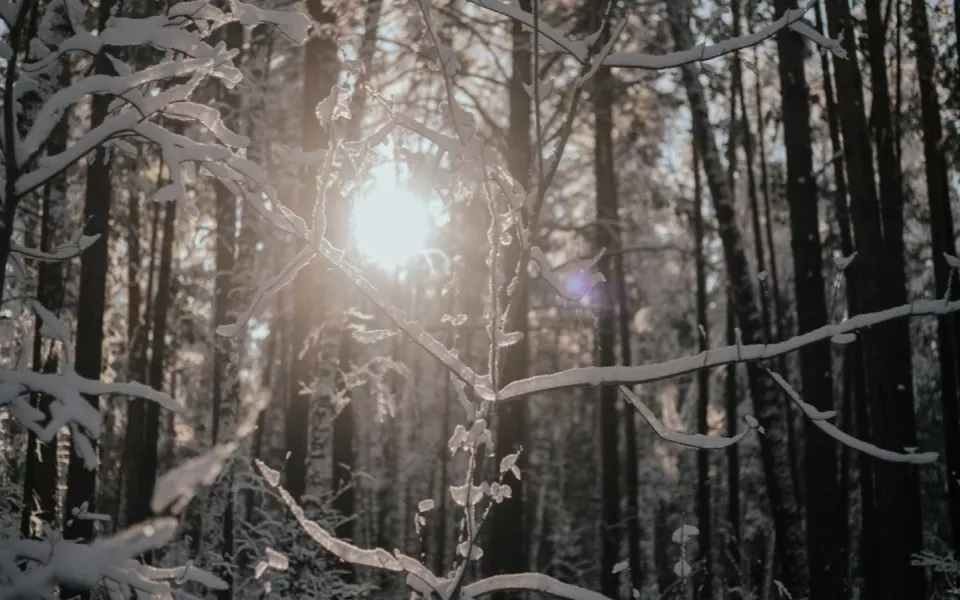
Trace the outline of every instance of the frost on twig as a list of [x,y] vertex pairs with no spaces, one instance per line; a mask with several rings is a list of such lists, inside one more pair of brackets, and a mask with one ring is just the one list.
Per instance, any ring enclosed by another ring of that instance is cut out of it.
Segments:
[[811,421],[818,428],[832,438],[844,445],[883,461],[899,463],[920,464],[927,464],[935,462],[939,456],[936,452],[899,452],[883,449],[845,433],[827,420],[836,415],[833,411],[821,412],[811,405],[805,402],[783,377],[764,366],[764,368],[771,377]]
[[733,437],[729,437],[701,434],[688,434],[674,431],[666,427],[635,393],[630,390],[628,386],[621,385],[620,390],[630,405],[634,407],[653,429],[657,436],[666,441],[683,446],[707,450],[722,449],[738,443],[744,439],[749,432],[756,429],[763,434],[763,429],[758,423],[755,418],[749,415],[745,419],[749,429],[740,432]]

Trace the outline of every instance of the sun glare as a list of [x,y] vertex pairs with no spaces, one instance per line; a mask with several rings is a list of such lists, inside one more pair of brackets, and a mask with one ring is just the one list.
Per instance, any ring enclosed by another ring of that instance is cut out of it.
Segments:
[[373,179],[356,201],[352,214],[352,230],[354,242],[361,253],[382,268],[392,270],[402,266],[424,250],[431,227],[435,220],[428,209],[427,203],[399,181],[392,166],[382,165],[374,169]]

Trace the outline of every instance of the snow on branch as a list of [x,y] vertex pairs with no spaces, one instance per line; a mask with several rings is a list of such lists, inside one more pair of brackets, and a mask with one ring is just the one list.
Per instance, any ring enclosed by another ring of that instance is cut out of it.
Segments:
[[45,262],[57,262],[71,259],[78,256],[100,238],[99,234],[90,236],[84,235],[82,228],[78,228],[74,233],[69,240],[57,246],[55,250],[51,252],[45,252],[38,249],[27,247],[15,242],[11,242],[11,251],[27,258]]
[[496,396],[498,401],[514,400],[532,394],[586,385],[633,384],[646,383],[672,378],[699,370],[733,363],[762,361],[790,353],[810,344],[834,338],[844,340],[859,330],[900,318],[915,316],[939,316],[960,311],[960,300],[949,302],[942,299],[918,301],[876,312],[856,315],[838,324],[831,324],[777,343],[727,346],[708,350],[695,355],[678,358],[655,364],[632,366],[584,367],[571,369],[557,373],[534,376],[519,380],[503,387]]
[[[584,66],[597,60],[597,66],[651,70],[662,70],[711,59],[757,45],[770,38],[783,29],[789,28],[828,50],[839,58],[846,58],[846,54],[839,40],[833,40],[824,36],[803,22],[803,17],[813,5],[809,4],[805,7],[786,11],[780,18],[751,34],[725,40],[716,44],[698,46],[687,50],[657,54],[634,52],[614,52],[605,57],[601,54],[595,59],[591,58],[586,40],[574,40],[541,20],[537,24],[540,36],[549,42],[552,49],[562,51],[571,56]],[[534,27],[533,15],[523,10],[515,3],[508,3],[497,0],[469,0],[477,5],[517,21],[530,28]]]
[[[935,462],[939,455],[935,452],[925,452],[921,453],[909,452],[902,453],[883,449],[847,434],[821,416],[824,414],[802,399],[799,395],[782,376],[763,366],[764,369],[771,377],[811,421],[818,428],[832,438],[844,445],[883,461],[899,463],[918,464],[927,464]],[[829,418],[835,415],[830,414]]]
[[[63,347],[64,359],[59,373],[49,373],[20,369],[0,369],[0,410],[5,410],[44,442],[50,442],[62,427],[69,427],[75,438],[75,448],[89,470],[95,468],[98,458],[90,440],[98,439],[102,429],[101,413],[83,396],[123,395],[150,400],[173,412],[183,412],[183,406],[167,394],[140,383],[128,382],[103,382],[82,377],[75,372],[69,330],[57,317],[38,302],[32,301],[33,308],[41,322],[41,335],[60,343]],[[49,416],[32,406],[29,401],[31,392],[49,395],[51,399]]]
[[[339,539],[316,522],[307,518],[303,510],[292,497],[280,484],[280,474],[260,461],[255,459],[255,465],[270,486],[279,493],[281,499],[307,534],[323,548],[344,562],[398,573],[407,572],[407,586],[427,597],[437,597],[447,600],[453,598],[458,586],[449,579],[437,577],[418,560],[394,550],[393,554],[382,548],[364,549]],[[472,599],[498,591],[515,590],[535,591],[570,600],[611,600],[606,596],[562,582],[546,575],[533,573],[489,577],[463,587],[459,596],[464,600]]]
[[322,547],[343,561],[362,566],[367,566],[395,572],[400,572],[404,570],[399,560],[387,551],[381,548],[371,549],[361,549],[347,542],[338,539],[314,521],[307,518],[302,509],[293,498],[279,483],[279,474],[259,460],[255,460],[256,467],[269,483],[280,495],[284,503],[307,534]]
[[711,450],[723,449],[742,441],[750,431],[757,430],[763,434],[763,429],[752,415],[747,415],[745,419],[748,425],[748,429],[739,433],[733,437],[728,437],[700,434],[688,434],[675,431],[666,427],[635,393],[630,390],[627,386],[621,385],[620,389],[625,398],[640,414],[652,428],[658,437],[672,443],[692,448]]
[[[206,40],[219,26],[238,21],[248,28],[263,23],[273,24],[285,35],[298,42],[306,40],[311,21],[306,15],[296,11],[265,10],[235,0],[231,1],[231,12],[225,12],[203,0],[194,0],[173,5],[165,16],[138,18],[113,17],[99,35],[84,30],[81,21],[73,23],[74,34],[36,60],[23,65],[23,76],[43,71],[68,52],[79,51],[95,55],[105,52],[107,47],[131,47],[148,45],[168,52],[169,59],[136,72],[120,60],[107,54],[117,75],[96,74],[85,77],[52,94],[38,110],[24,138],[14,140],[18,165],[23,170],[14,187],[18,197],[34,190],[103,144],[120,144],[122,137],[138,137],[162,146],[166,158],[171,147],[185,153],[186,144],[170,144],[171,139],[160,134],[166,130],[146,122],[160,114],[197,123],[209,130],[223,145],[218,153],[208,144],[206,150],[215,154],[230,154],[229,147],[244,147],[249,140],[225,128],[217,111],[188,101],[199,82],[209,76],[223,80],[227,87],[233,87],[242,76],[232,62],[239,49],[228,49],[223,42],[212,47]],[[95,94],[115,96],[107,119],[64,150],[52,156],[41,155],[57,123],[70,107],[85,98]],[[162,199],[179,199],[185,195],[180,172],[181,162],[194,162],[199,159],[181,156],[171,164],[173,183],[162,191]],[[184,77],[190,80],[163,89],[158,86]],[[226,156],[211,156],[206,160],[226,160]]]
[[[172,518],[159,518],[134,526],[111,537],[99,539],[90,544],[73,542],[57,538],[42,540],[0,540],[0,575],[5,581],[0,584],[0,598],[7,600],[40,600],[52,597],[59,586],[75,589],[92,589],[102,581],[106,584],[112,598],[128,598],[134,591],[138,598],[168,599],[172,597],[170,579],[180,583],[194,581],[216,590],[229,589],[225,582],[209,573],[189,565],[175,569],[155,569],[140,564],[136,559],[140,554],[166,546],[177,533],[178,521]],[[21,570],[20,563],[30,563],[26,571]]]
[[463,588],[463,595],[465,599],[470,599],[500,591],[517,590],[524,590],[540,592],[555,597],[570,600],[610,600],[607,596],[569,584],[560,581],[547,575],[538,573],[519,573],[512,574],[492,576],[468,585]]

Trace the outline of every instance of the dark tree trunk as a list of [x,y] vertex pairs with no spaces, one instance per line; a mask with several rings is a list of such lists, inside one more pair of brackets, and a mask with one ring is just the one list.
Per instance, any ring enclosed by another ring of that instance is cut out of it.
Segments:
[[[145,377],[145,349],[148,331],[145,318],[141,320],[142,291],[140,286],[141,256],[140,248],[141,230],[141,214],[140,197],[138,193],[131,193],[129,199],[129,209],[126,240],[128,253],[127,270],[127,336],[128,362],[127,377],[132,380],[142,382]],[[126,523],[131,523],[130,507],[139,505],[135,461],[143,435],[143,421],[145,409],[145,400],[131,397],[127,409],[127,425],[124,435],[123,455],[121,459],[120,480],[119,488],[126,499]]]
[[[513,69],[509,86],[510,120],[508,133],[511,151],[509,168],[511,176],[526,188],[529,180],[531,149],[531,99],[522,85],[532,85],[531,72],[530,34],[523,31],[518,21],[512,24],[512,57]],[[485,571],[489,574],[519,573],[527,570],[528,551],[523,480],[507,474],[503,480],[512,489],[512,499],[503,503],[491,513],[489,546],[486,550]],[[502,311],[508,303],[512,306],[502,325],[505,332],[519,331],[523,337],[519,342],[500,352],[501,377],[495,384],[500,387],[527,376],[529,359],[527,290],[522,278],[512,297],[500,292],[497,310]],[[496,465],[503,457],[521,450],[528,450],[528,406],[526,402],[509,402],[496,405],[495,449]],[[504,250],[502,258],[506,273],[510,274],[519,262],[522,253],[518,239],[514,239]],[[517,465],[522,472],[527,464],[526,452],[521,452]],[[531,11],[531,0],[520,0],[520,9]],[[524,264],[517,271],[522,277]],[[501,593],[494,598],[505,598]]]
[[[727,479],[728,495],[727,516],[729,531],[727,538],[727,582],[729,587],[741,586],[747,580],[744,576],[741,548],[739,452],[737,443],[727,448]],[[735,362],[726,366],[725,381],[725,415],[726,435],[731,438],[737,434],[737,420],[739,400],[738,395],[737,366]],[[726,333],[726,345],[731,346],[736,343],[736,326],[735,299],[731,286],[727,284]]]
[[[826,101],[826,112],[831,141],[831,151],[834,156],[834,170],[835,188],[833,197],[834,211],[840,238],[840,248],[843,256],[851,256],[854,251],[849,212],[847,188],[842,145],[829,54],[824,52],[821,56],[821,65]],[[841,412],[844,425],[849,426],[853,419],[852,413],[856,404],[862,401],[865,392],[862,365],[862,353],[859,340],[845,346],[843,352],[843,388],[841,402]],[[837,517],[838,543],[843,549],[843,569],[842,594],[845,598],[849,594],[850,510],[851,483],[850,478],[850,449],[844,444],[841,448],[840,473],[840,498],[844,499]],[[852,280],[846,291],[848,314],[857,314],[857,289]],[[816,27],[826,34],[821,7],[818,2],[815,6]],[[861,509],[864,515],[864,523],[872,522],[869,514],[873,507],[867,503],[862,503]],[[832,305],[827,319],[834,318]],[[872,479],[872,472],[867,469],[868,479]],[[864,565],[870,560],[861,560]],[[867,545],[862,543],[865,551]]]
[[[943,257],[945,253],[956,255],[955,236],[950,200],[946,160],[941,141],[943,133],[935,70],[935,59],[930,36],[926,3],[922,0],[911,0],[911,33],[915,47],[920,91],[926,180],[928,196],[936,292],[938,297],[944,297],[950,288],[951,299],[960,296],[960,282],[949,283],[953,273]],[[938,344],[948,490],[948,503],[954,551],[960,554],[960,415],[957,410],[960,405],[960,385],[957,380],[960,370],[960,323],[953,314],[939,318],[938,327]]]
[[[174,294],[172,282],[172,265],[177,207],[177,202],[169,202],[164,206],[163,235],[157,279],[156,297],[153,303],[151,353],[148,369],[148,380],[150,387],[160,390],[164,388],[164,367],[167,348],[166,344],[168,315]],[[140,479],[139,488],[142,494],[135,521],[140,521],[149,517],[151,513],[150,505],[159,465],[158,460],[158,449],[160,425],[159,412],[159,405],[151,402],[145,406],[143,436],[143,442],[138,460],[137,474]]]
[[[33,432],[29,432],[23,486],[23,501],[21,531],[24,538],[39,539],[43,532],[33,527],[33,518],[48,524],[57,529],[57,503],[58,471],[57,456],[57,435],[48,443],[41,442]],[[50,253],[55,243],[55,232],[60,225],[55,217],[54,205],[66,201],[66,178],[62,175],[49,182],[43,187],[41,199],[40,250]],[[62,263],[40,261],[38,265],[37,301],[55,315],[63,308],[65,285]],[[35,371],[56,372],[58,360],[55,348],[51,343],[46,360],[42,355],[41,320],[36,318],[33,347],[33,367]],[[52,132],[48,147],[49,155],[65,150],[69,131],[65,116]],[[50,397],[42,394],[33,394],[31,399],[32,405],[45,414],[50,414]],[[64,66],[59,77],[61,87],[69,85],[71,76],[69,66]]]
[[[710,476],[709,470],[710,462],[709,451],[701,449],[697,454],[697,509],[699,534],[697,538],[700,552],[700,561],[703,565],[704,569],[697,595],[698,598],[714,599],[713,584],[715,574],[712,547],[712,510]],[[704,248],[704,223],[699,156],[695,145],[693,150],[694,180],[694,204],[692,214],[693,219],[696,269],[696,309],[699,332],[699,352],[705,352],[710,348],[709,335],[706,260]],[[697,373],[698,404],[697,409],[697,425],[699,433],[707,434],[709,430],[708,421],[708,412],[710,401],[710,373],[708,369],[700,369]]]
[[[616,366],[616,302],[613,263],[620,247],[619,229],[609,225],[619,221],[618,193],[613,151],[613,122],[614,80],[609,68],[600,67],[593,80],[594,94],[595,139],[594,149],[596,192],[596,213],[599,224],[596,228],[596,250],[604,249],[612,255],[600,263],[600,269],[607,283],[598,299],[596,343],[600,367]],[[601,496],[602,500],[601,527],[601,587],[604,594],[611,597],[618,596],[619,576],[612,571],[619,559],[621,519],[619,480],[620,476],[618,431],[619,427],[618,395],[615,386],[604,386],[599,389],[600,405]]]
[[[625,453],[626,518],[629,574],[634,588],[639,589],[643,582],[639,499],[640,484],[638,479],[639,465],[639,452],[636,427],[636,416],[633,411],[627,411],[620,416],[624,423]],[[621,253],[615,257],[615,283],[617,287],[619,315],[619,330],[621,353],[621,363],[625,366],[632,364],[632,350],[630,324],[632,319],[632,312],[626,287],[625,266],[625,254]]]
[[[237,220],[238,198],[218,180],[215,184],[216,198],[216,231],[213,342],[214,347],[212,371],[212,409],[211,439],[213,446],[233,436],[239,407],[239,361],[237,346],[232,338],[216,335],[215,328],[227,323],[234,308],[238,291],[238,241]],[[223,475],[223,480],[211,495],[210,512],[215,525],[214,530],[219,532],[221,553],[225,561],[232,563],[235,555],[233,526],[234,514],[233,474],[228,472]],[[232,130],[237,131],[240,121],[241,98],[235,91],[223,90],[221,101],[224,123]],[[243,46],[244,31],[240,22],[226,25],[223,35],[228,48],[239,48]],[[219,600],[232,599],[233,579],[230,570],[225,570],[219,574],[228,584],[228,588],[217,593]],[[247,218],[247,226],[252,225]]]
[[[787,201],[790,212],[791,240],[799,335],[828,324],[828,319],[822,271],[822,248],[819,234],[818,191],[813,175],[813,160],[808,90],[804,69],[804,42],[800,34],[783,29],[777,36],[784,135],[787,160]],[[806,419],[805,435],[807,547],[810,564],[810,593],[813,598],[843,600],[842,583],[845,575],[843,549],[836,531],[840,502],[837,474],[837,444]],[[830,342],[806,345],[800,352],[802,392],[806,400],[821,410],[834,410]],[[777,0],[777,10],[782,13],[795,7],[793,0]]]
[[[76,350],[76,373],[82,377],[100,379],[102,366],[102,347],[108,264],[109,228],[109,215],[112,198],[111,172],[107,149],[100,147],[93,153],[88,165],[84,212],[88,235],[100,234],[100,239],[82,254],[77,317]],[[74,447],[69,460],[64,515],[69,516],[73,509],[87,502],[89,511],[95,511],[96,489],[96,470],[87,470]],[[94,533],[92,520],[65,518],[64,538],[70,540],[91,540]],[[91,129],[99,126],[106,117],[111,98],[106,95],[95,95],[91,101]],[[101,30],[110,16],[113,0],[103,0],[98,7],[98,21]],[[107,56],[102,53],[94,60],[96,72],[108,74],[113,71]],[[77,593],[82,599],[89,598],[89,592],[64,589],[63,598]],[[86,399],[99,411],[99,400],[92,396]]]
[[[876,33],[882,26],[873,7],[867,2],[868,24],[872,32],[871,65],[874,104],[873,113],[881,178],[881,197],[877,198],[871,141],[865,116],[860,68],[855,58],[856,38],[847,0],[829,0],[826,5],[830,32],[835,38],[841,34],[851,59],[834,62],[838,98],[851,200],[851,214],[855,232],[858,257],[852,267],[863,312],[873,312],[901,303],[905,298],[902,229],[903,225],[901,183],[890,134],[890,113],[883,53],[883,37]],[[899,600],[924,597],[925,582],[923,572],[910,566],[911,554],[920,550],[919,493],[916,471],[906,466],[873,461],[873,495],[867,495],[871,484],[863,474],[864,502],[873,504],[876,518],[882,525],[865,530],[865,544],[875,550],[875,562],[864,571],[868,597]],[[908,323],[901,321],[872,328],[861,333],[868,396],[861,404],[869,404],[870,433],[878,445],[889,448],[915,446],[913,391]]]
[[[311,403],[316,402],[329,403],[329,398],[320,399],[301,394],[302,385],[311,386],[317,376],[318,350],[309,342],[311,332],[320,325],[318,306],[324,299],[318,293],[318,285],[329,277],[318,260],[302,271],[293,283],[293,321],[291,326],[290,347],[294,362],[287,391],[290,395],[287,419],[286,446],[289,456],[285,464],[285,486],[296,501],[305,493],[307,481],[307,460],[310,437]],[[326,146],[328,134],[320,124],[315,113],[316,106],[328,96],[336,83],[340,68],[337,43],[331,32],[325,31],[310,38],[304,48],[301,145],[304,151],[313,151]],[[317,168],[304,167],[301,178],[300,216],[309,220],[316,198]],[[307,6],[315,28],[326,29],[336,25],[336,14],[320,0],[309,0]]]
[[[761,282],[761,309],[767,310],[766,325],[767,340],[782,341],[787,334],[784,310],[780,288],[779,269],[773,231],[773,220],[765,134],[767,116],[764,112],[763,97],[761,90],[761,81],[758,76],[755,80],[754,92],[757,115],[756,147],[759,158],[766,244],[769,250],[769,288],[766,282]],[[797,493],[798,505],[803,505],[803,488],[799,473],[799,454],[794,422],[795,411],[789,399],[781,395],[782,409],[786,417],[787,446],[792,480]],[[763,257],[763,235],[760,231],[758,199],[755,192],[748,189],[750,196],[752,224],[755,236],[757,258]],[[750,132],[745,101],[741,85],[741,103],[744,119],[744,149],[751,171],[755,163],[753,139]],[[778,370],[782,373],[787,373],[786,359],[782,355],[776,362]],[[754,15],[748,18],[748,34],[754,34]],[[758,270],[766,270],[767,264],[758,262]],[[758,50],[754,45],[754,57],[756,61]],[[769,306],[771,302],[773,308],[771,320]]]
[[[756,416],[767,433],[760,438],[762,463],[776,531],[776,546],[782,568],[781,580],[794,597],[807,595],[809,586],[802,519],[792,478],[789,455],[786,450],[787,424],[778,404],[778,394],[758,364],[747,364],[748,379]],[[719,159],[713,127],[709,120],[704,90],[698,79],[701,70],[696,64],[682,67],[682,76],[691,107],[695,141],[704,163],[707,180],[717,218],[728,274],[734,288],[738,319],[744,344],[759,343],[762,339],[762,326],[757,294],[750,273],[741,232],[737,224],[733,196]],[[695,46],[682,3],[672,3],[668,5],[674,43],[679,50]]]

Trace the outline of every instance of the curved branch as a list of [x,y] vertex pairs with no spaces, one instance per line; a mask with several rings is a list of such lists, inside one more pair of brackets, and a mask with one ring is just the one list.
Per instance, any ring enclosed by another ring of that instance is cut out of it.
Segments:
[[466,599],[470,599],[500,591],[517,590],[523,590],[534,591],[569,600],[611,600],[607,596],[569,584],[560,581],[545,574],[533,573],[521,573],[492,576],[468,585],[463,588],[463,594]]
[[782,376],[761,365],[761,366],[812,422],[815,426],[832,438],[844,445],[884,461],[897,463],[918,464],[929,464],[935,462],[938,458],[938,454],[934,452],[915,453],[911,452],[902,453],[883,449],[845,433],[824,418],[817,417],[824,414],[820,412],[814,407],[804,401]]
[[666,427],[644,403],[641,399],[626,386],[621,385],[620,390],[628,402],[634,407],[653,429],[657,436],[666,441],[686,447],[707,450],[723,449],[738,443],[744,439],[749,432],[756,429],[762,430],[754,417],[747,415],[748,430],[742,431],[733,437],[728,437],[700,434],[689,434],[675,431]]

